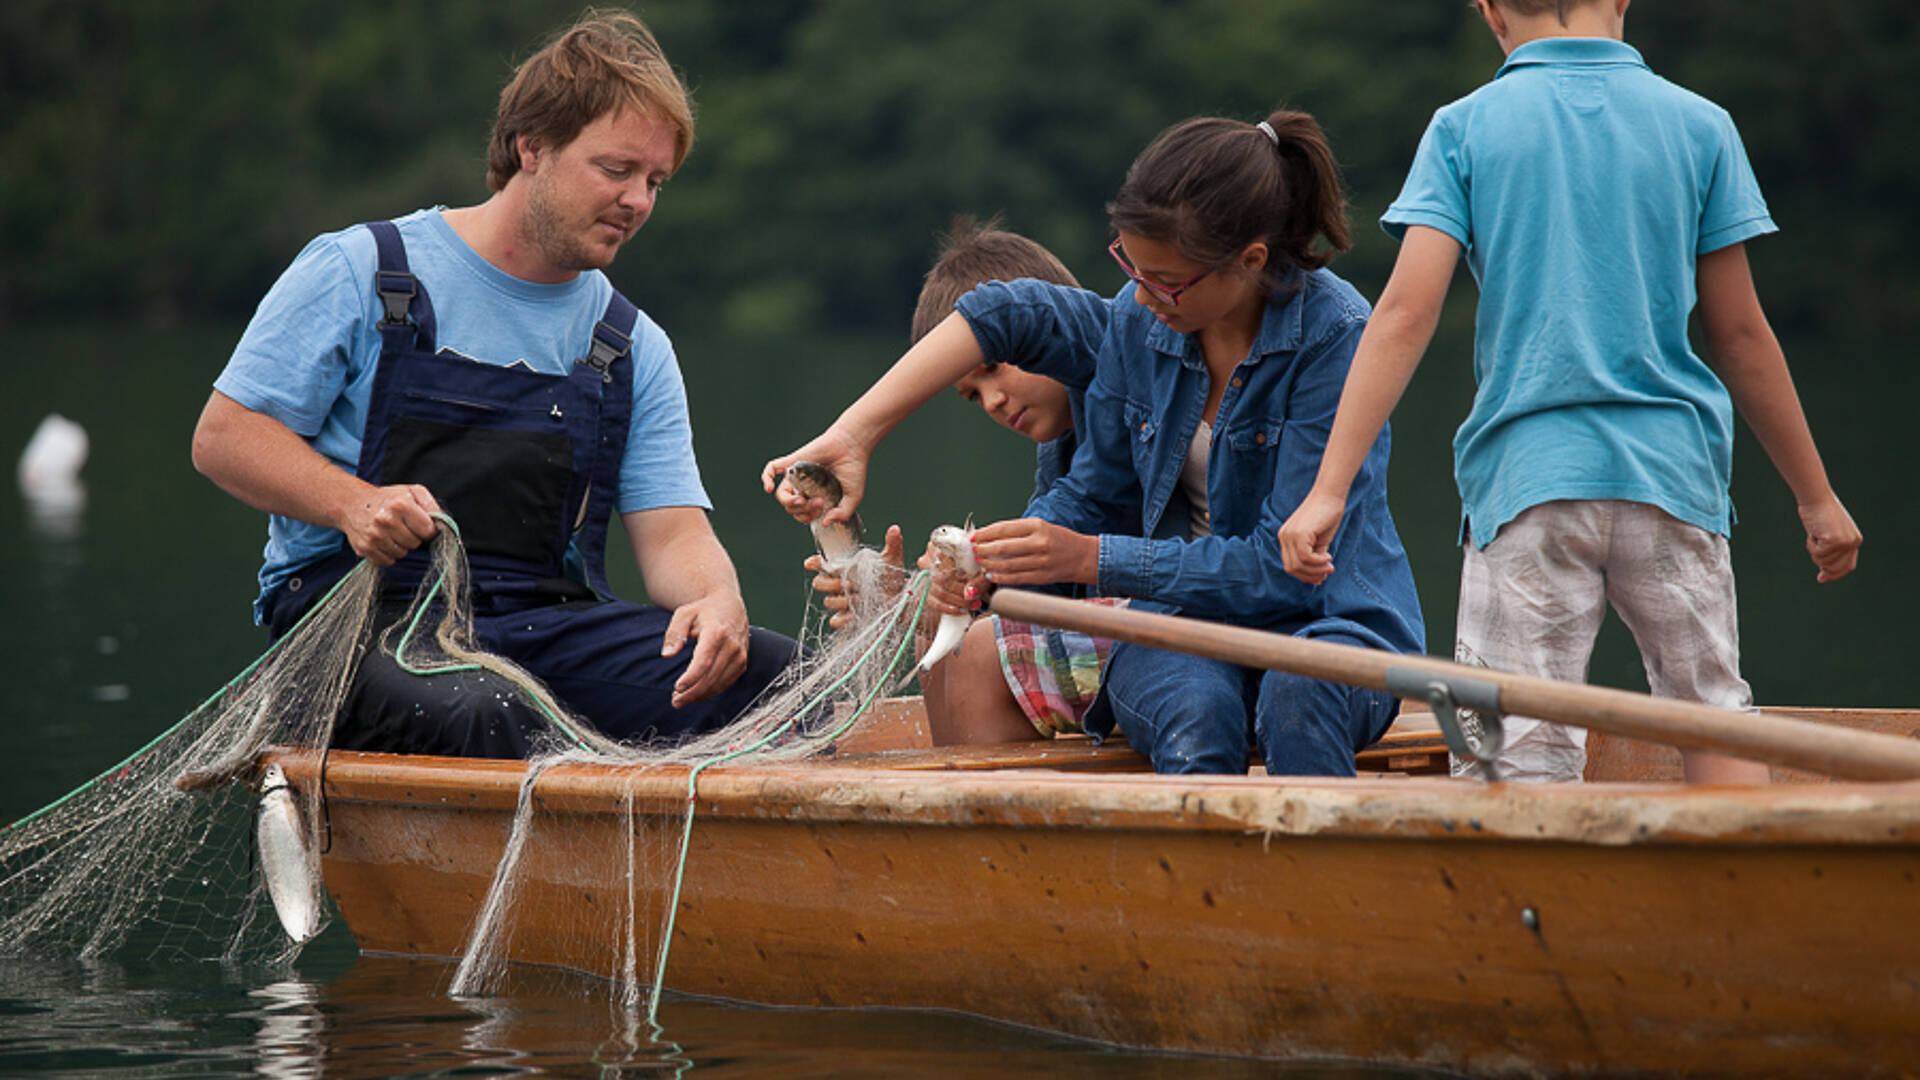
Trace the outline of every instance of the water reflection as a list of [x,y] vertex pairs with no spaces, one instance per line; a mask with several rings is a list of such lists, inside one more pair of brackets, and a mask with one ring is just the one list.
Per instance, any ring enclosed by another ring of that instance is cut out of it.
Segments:
[[[9,1077],[57,1076],[90,1077],[177,1075],[240,1077],[249,1076],[241,1046],[251,1022],[237,1022],[223,1015],[226,1003],[220,984],[183,993],[178,973],[123,967],[107,962],[69,963],[7,957],[0,960],[0,1016],[7,1017],[0,1038],[0,1074]],[[191,973],[204,977],[204,965]]]
[[333,978],[265,977],[205,963],[141,968],[0,959],[0,1074],[11,1078],[193,1076],[212,1080],[492,1076],[771,1078],[1033,1076],[1145,1080],[1203,1075],[1231,1079],[1278,1076],[1298,1080],[1433,1080],[1448,1074],[1360,1065],[1267,1062],[1132,1052],[931,1011],[769,1009],[669,996],[662,1004],[659,1032],[646,1033],[611,1004],[611,987],[598,979],[520,970],[501,994],[458,1001],[446,996],[452,965],[433,961],[363,956]]
[[296,980],[283,980],[252,990],[250,996],[261,1003],[260,1023],[254,1042],[256,1054],[255,1074],[270,1080],[310,1080],[324,1075],[323,1037],[326,1020],[318,1005],[321,990],[313,984]]
[[70,484],[26,492],[27,518],[29,527],[37,539],[57,549],[79,539],[84,533],[87,498],[85,486],[77,480]]
[[1135,1053],[960,1016],[929,1011],[773,1009],[670,996],[661,1004],[660,1030],[650,1037],[631,1026],[632,1018],[611,1001],[612,987],[597,979],[516,968],[503,994],[455,1001],[444,996],[451,967],[432,962],[366,957],[324,991],[324,1008],[337,1018],[354,1017],[353,1024],[338,1023],[328,1032],[328,1075],[371,1076],[394,1072],[403,1060],[417,1070],[487,1070],[538,1075],[768,1077],[1020,1076],[1133,1078],[1286,1076],[1300,1080],[1436,1077],[1441,1073],[1364,1066],[1268,1062]]

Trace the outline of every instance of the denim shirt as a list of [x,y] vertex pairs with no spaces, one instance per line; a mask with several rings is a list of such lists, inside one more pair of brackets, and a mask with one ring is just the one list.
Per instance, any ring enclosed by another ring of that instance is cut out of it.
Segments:
[[[1069,388],[1069,403],[1072,425],[1069,431],[1036,447],[1035,487],[1031,498],[1040,496],[1066,475],[1073,456],[1085,434],[1085,390]],[[1089,358],[1088,368],[1093,367]]]
[[[977,285],[966,304],[955,303],[973,326],[973,317],[966,312],[1012,305],[1024,308],[1021,323],[1031,331],[1016,351],[1010,341],[980,342],[996,362],[1008,362],[1061,384],[1067,392],[1071,423],[1069,431],[1037,446],[1034,499],[1047,492],[1066,474],[1076,450],[1087,436],[1085,396],[1095,373],[1097,350],[1105,333],[1107,314],[1105,302],[1094,296],[1094,303],[1058,307],[1033,305],[1024,286],[1017,289],[998,279]],[[975,324],[976,338],[983,331]]]
[[1179,473],[1205,408],[1210,379],[1197,339],[1171,330],[1135,301],[1130,282],[1110,301],[1090,292],[1026,280],[975,290],[958,304],[990,361],[1015,363],[1044,375],[1090,350],[1098,362],[1086,396],[1086,431],[1066,476],[1031,501],[1026,513],[1100,539],[1099,592],[1133,597],[1193,616],[1307,636],[1342,632],[1398,652],[1424,651],[1424,627],[1410,569],[1386,503],[1389,433],[1383,429],[1354,479],[1344,520],[1332,548],[1336,572],[1317,588],[1285,574],[1275,534],[1314,483],[1353,353],[1371,308],[1359,294],[1330,271],[1297,275],[1269,305],[1250,355],[1236,367],[1218,409],[1207,469],[1212,536],[1189,539],[1189,510],[1179,490]]
[[[1035,486],[1030,501],[1046,493],[1066,475],[1075,452],[1087,437],[1086,393],[1094,375],[1097,350],[1105,332],[1106,303],[1095,296],[1095,305],[1046,311],[1032,310],[1028,316],[1051,320],[1037,325],[1032,344],[1004,361],[1062,384],[1067,394],[1071,424],[1069,431],[1036,446]],[[1003,281],[986,282],[974,289],[974,305],[994,306],[1022,303]],[[1091,586],[1065,584],[1039,587],[1041,591],[1070,596],[1086,596],[1095,593]]]

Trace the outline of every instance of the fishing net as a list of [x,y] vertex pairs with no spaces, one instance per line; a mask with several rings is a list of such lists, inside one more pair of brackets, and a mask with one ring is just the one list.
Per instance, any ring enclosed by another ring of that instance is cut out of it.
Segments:
[[[854,619],[848,629],[832,630],[822,607],[808,605],[800,636],[810,655],[791,664],[738,719],[721,729],[674,744],[557,743],[531,761],[522,783],[512,832],[482,910],[470,930],[450,990],[457,996],[485,995],[500,988],[515,957],[516,919],[527,906],[539,907],[542,938],[572,938],[593,943],[557,950],[566,955],[612,955],[604,975],[616,983],[616,1015],[630,1019],[656,1013],[694,818],[694,793],[703,770],[727,763],[797,761],[829,750],[862,720],[876,699],[901,688],[913,675],[914,641],[926,593],[927,574],[909,578],[871,549],[863,549],[836,569],[848,583]],[[567,813],[536,809],[541,777],[555,765],[580,763],[627,765],[610,778],[618,786],[617,821],[586,823]],[[569,909],[563,926],[553,925],[554,905],[523,904],[523,890],[566,877],[578,866],[616,867],[623,892],[592,911]],[[659,778],[663,772],[685,779],[664,790]]]
[[[630,1025],[654,1016],[695,804],[691,798],[701,770],[727,762],[795,760],[819,753],[855,726],[874,701],[911,678],[914,632],[925,597],[926,574],[911,577],[864,549],[841,571],[851,587],[856,618],[850,629],[830,630],[824,610],[808,604],[800,634],[805,650],[739,719],[718,730],[679,744],[624,744],[606,738],[568,711],[524,670],[474,645],[464,552],[450,520],[442,519],[430,573],[404,616],[380,630],[377,574],[364,562],[340,582],[299,624],[219,692],[141,750],[58,801],[0,831],[0,954],[287,964],[305,943],[291,938],[270,894],[256,831],[276,792],[262,789],[261,754],[325,756],[332,730],[365,649],[385,649],[402,668],[424,675],[485,669],[550,722],[542,750],[527,766],[511,836],[450,988],[458,996],[497,991],[514,955],[515,923],[524,889],[565,865],[619,868],[625,900],[585,913],[565,932],[597,939],[594,954],[615,957],[600,974],[616,983],[615,1010]],[[541,779],[558,763],[614,764],[628,783],[612,825],[584,833],[539,811]],[[294,789],[302,864],[297,868],[320,927],[326,915],[318,862],[329,841],[325,805]],[[663,770],[684,778],[684,794],[665,806],[658,795]]]

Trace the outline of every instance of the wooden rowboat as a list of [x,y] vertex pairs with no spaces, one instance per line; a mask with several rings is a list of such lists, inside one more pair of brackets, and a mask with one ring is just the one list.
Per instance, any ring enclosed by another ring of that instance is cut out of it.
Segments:
[[[1291,1058],[1336,1058],[1448,1068],[1488,1076],[1909,1076],[1920,1066],[1920,781],[1823,783],[1783,770],[1773,788],[1684,788],[1672,752],[1595,735],[1589,785],[1530,786],[1447,780],[1437,731],[1413,715],[1363,758],[1358,780],[1157,777],[1124,745],[1079,740],[934,750],[913,701],[895,701],[827,758],[800,764],[719,766],[703,772],[664,984],[674,990],[777,1005],[942,1007],[1130,1046]],[[332,842],[323,862],[328,888],[364,951],[440,957],[458,954],[502,856],[525,767],[517,763],[333,753],[325,761],[290,753],[277,758],[302,791],[323,787]],[[686,770],[572,764],[549,769],[535,784],[536,833],[523,855],[509,953],[513,961],[612,973],[632,922],[654,925],[669,899],[663,874],[643,875],[629,893],[628,861],[650,821],[676,829],[687,808]],[[1834,727],[1920,733],[1920,712],[1788,710]]]

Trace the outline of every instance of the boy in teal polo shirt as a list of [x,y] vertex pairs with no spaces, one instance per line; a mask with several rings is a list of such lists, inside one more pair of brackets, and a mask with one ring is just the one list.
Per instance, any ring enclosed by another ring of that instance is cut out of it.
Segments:
[[[1434,114],[1402,192],[1381,220],[1403,244],[1391,277],[1358,348],[1314,488],[1277,534],[1287,571],[1308,582],[1324,581],[1351,478],[1430,342],[1454,267],[1463,251],[1481,289],[1475,339],[1476,401],[1454,440],[1464,562],[1455,656],[1465,663],[1583,682],[1594,638],[1610,603],[1635,635],[1654,694],[1751,710],[1751,692],[1739,675],[1733,579],[1727,552],[1733,409],[1736,404],[1794,494],[1820,582],[1836,580],[1854,569],[1862,536],[1829,485],[1780,349],[1754,293],[1743,241],[1775,230],[1730,117],[1715,105],[1656,76],[1621,38],[1628,0],[1475,0],[1508,60],[1490,84]],[[1584,730],[1510,717],[1500,763],[1509,779],[1579,779],[1585,762]],[[1766,766],[1689,750],[1684,756],[1690,782],[1766,782]],[[1686,323],[1697,304],[1709,361],[1691,352]]]

